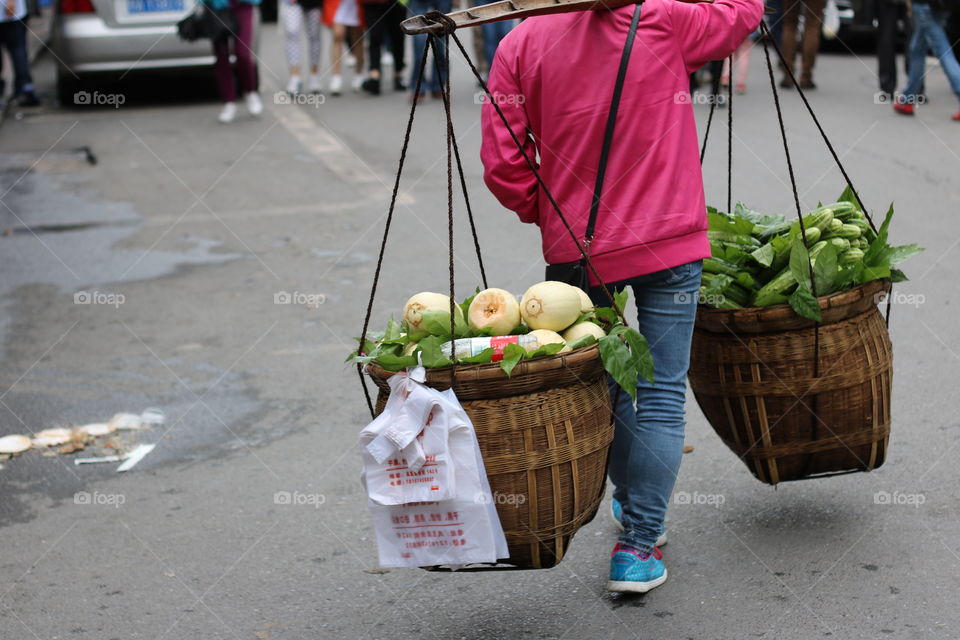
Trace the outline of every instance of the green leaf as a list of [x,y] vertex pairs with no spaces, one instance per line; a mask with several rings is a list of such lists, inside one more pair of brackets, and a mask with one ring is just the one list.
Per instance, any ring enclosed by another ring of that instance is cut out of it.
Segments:
[[400,324],[396,322],[392,316],[391,316],[388,321],[386,330],[384,334],[384,340],[387,341],[400,339],[402,331]]
[[756,262],[764,267],[768,267],[772,264],[775,254],[774,246],[770,241],[750,253],[750,255]]
[[597,342],[597,338],[590,334],[586,334],[577,339],[567,344],[571,347],[571,350],[575,350],[581,348],[591,345]]
[[408,367],[417,366],[417,359],[415,355],[404,356],[389,353],[385,353],[380,355],[376,358],[376,362],[383,368],[389,371],[399,371]]
[[[421,312],[422,319],[420,327],[431,335],[449,339],[451,326],[450,319],[450,312],[445,310],[425,310]],[[463,317],[462,313],[456,312],[456,320],[455,333],[456,337],[464,337],[468,333],[469,329]]]
[[800,285],[788,298],[788,302],[797,314],[808,319],[820,322],[822,318],[817,300],[813,295],[808,286],[804,285]]
[[783,215],[776,214],[770,215],[755,211],[748,208],[742,202],[738,202],[734,209],[734,215],[743,218],[752,222],[755,226],[753,233],[758,234],[766,229],[783,223],[785,219]]
[[514,368],[527,354],[526,350],[522,347],[516,344],[508,344],[504,346],[503,355],[503,359],[499,362],[500,367],[509,379]]
[[790,270],[799,286],[806,286],[809,292],[810,286],[810,273],[811,267],[808,250],[799,236],[794,239],[791,249],[789,265]]
[[593,311],[596,318],[608,326],[612,326],[618,322],[619,318],[615,310],[610,307],[598,307]]
[[815,260],[814,269],[815,285],[818,296],[827,295],[835,290],[838,273],[838,257],[836,248],[833,244],[827,243],[817,256]]
[[542,346],[525,356],[529,358],[534,358],[543,356],[554,355],[567,346],[566,343],[551,343]]
[[449,356],[441,349],[441,345],[446,341],[443,337],[437,336],[429,336],[419,341],[420,356],[423,366],[430,368],[449,366],[452,362]]
[[859,283],[864,283],[879,279],[888,278],[891,276],[891,270],[889,266],[885,266],[869,267],[865,266],[858,280]]
[[713,213],[708,212],[708,229],[712,231],[726,231],[736,233],[751,235],[754,229],[754,223],[746,219],[717,212]]
[[484,350],[474,356],[467,357],[458,359],[458,362],[462,364],[481,364],[490,363],[495,350],[491,347]]
[[862,205],[853,194],[853,191],[849,184],[847,184],[844,190],[841,194],[837,199],[838,202],[850,202],[857,206],[862,212],[863,208]]
[[629,299],[629,291],[625,288],[618,291],[613,291],[613,296],[616,306],[625,317],[627,310],[627,306]]
[[734,280],[733,278],[724,274],[716,274],[711,278],[710,278],[704,290],[704,295],[708,297],[718,297],[722,296],[723,292]]
[[897,269],[891,269],[890,278],[893,283],[908,281],[909,279],[901,270]]
[[909,245],[903,245],[891,248],[889,255],[889,261],[890,265],[896,265],[901,263],[907,259],[925,250],[916,244],[911,244]]
[[638,375],[648,380],[651,384],[654,383],[654,372],[652,354],[650,353],[648,341],[640,332],[632,328],[628,328],[623,334],[630,349],[633,362]]
[[638,373],[630,350],[618,335],[611,334],[599,339],[599,346],[604,368],[617,383],[636,402]]

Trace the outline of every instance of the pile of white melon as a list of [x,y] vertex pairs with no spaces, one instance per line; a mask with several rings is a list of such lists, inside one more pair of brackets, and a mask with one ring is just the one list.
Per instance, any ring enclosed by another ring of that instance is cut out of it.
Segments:
[[[466,321],[472,335],[504,336],[517,332],[525,325],[536,338],[537,344],[527,348],[533,350],[548,344],[561,343],[568,345],[589,334],[598,339],[606,335],[605,331],[597,324],[584,316],[593,310],[594,306],[587,294],[579,288],[557,281],[544,281],[530,287],[518,302],[514,295],[503,289],[491,288],[478,292],[469,304],[464,320],[461,305],[454,305],[454,324],[460,328]],[[416,347],[415,341],[432,334],[423,323],[423,312],[430,311],[450,312],[450,298],[443,294],[423,292],[411,297],[404,306],[403,319],[410,342],[404,352],[410,354]]]

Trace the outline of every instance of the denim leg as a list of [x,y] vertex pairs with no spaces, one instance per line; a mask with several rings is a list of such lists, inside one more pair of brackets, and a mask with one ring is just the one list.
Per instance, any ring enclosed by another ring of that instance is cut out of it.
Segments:
[[[415,90],[420,77],[420,62],[423,56],[427,41],[427,36],[424,34],[413,35],[413,61],[410,82],[410,89]],[[422,15],[430,10],[430,3],[426,0],[410,0],[409,6],[411,15]],[[422,91],[431,91],[427,78],[430,78],[432,74],[430,68],[431,64],[429,60],[425,69],[426,77],[423,82]]]
[[27,29],[25,23],[21,20],[10,21],[7,43],[8,51],[10,55],[14,73],[14,96],[19,96],[26,90],[33,91],[32,79],[29,67],[26,38]]
[[925,59],[928,46],[927,33],[930,17],[929,7],[924,4],[914,4],[912,8],[913,14],[912,22],[913,32],[909,47],[909,77],[907,85],[903,91],[903,95],[908,103],[913,103],[920,89],[920,85],[925,74]]
[[633,290],[638,312],[638,330],[648,339],[654,362],[654,385],[642,380],[638,381],[637,400],[635,406],[627,394],[621,392],[617,399],[615,386],[610,389],[615,399],[616,430],[611,452],[609,474],[614,486],[614,496],[622,503],[624,531],[619,541],[648,552],[662,531],[664,520],[681,461],[685,422],[686,379],[702,264],[698,261],[626,281]]
[[942,16],[939,11],[932,12],[932,17],[928,31],[928,42],[935,55],[939,60],[942,68],[947,77],[952,89],[956,95],[960,96],[960,67],[944,29]]

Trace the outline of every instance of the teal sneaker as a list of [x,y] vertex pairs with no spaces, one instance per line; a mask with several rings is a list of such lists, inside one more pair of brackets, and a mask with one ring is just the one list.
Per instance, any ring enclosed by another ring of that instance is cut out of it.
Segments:
[[[622,505],[616,498],[612,498],[611,503],[611,509],[610,514],[613,521],[621,531],[623,530],[622,517],[623,510]],[[654,546],[659,547],[666,545],[668,540],[666,531],[663,531],[656,541]]]
[[611,555],[610,577],[607,587],[608,591],[622,593],[645,593],[664,583],[668,576],[661,551],[655,547],[652,553],[645,554],[632,547],[617,543]]

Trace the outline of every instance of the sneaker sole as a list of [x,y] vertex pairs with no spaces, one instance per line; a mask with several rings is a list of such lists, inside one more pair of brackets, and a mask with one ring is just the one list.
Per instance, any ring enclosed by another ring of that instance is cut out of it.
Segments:
[[654,580],[646,582],[630,581],[617,581],[609,580],[607,586],[607,590],[611,592],[624,593],[646,593],[664,583],[667,579],[669,572],[665,569],[662,576]]

